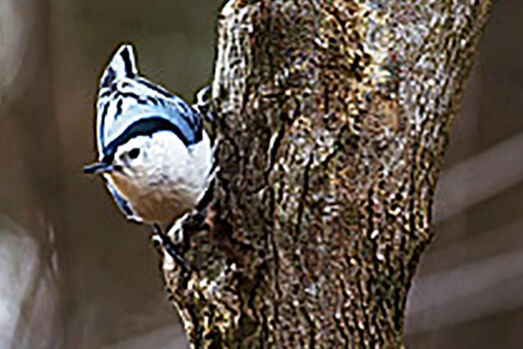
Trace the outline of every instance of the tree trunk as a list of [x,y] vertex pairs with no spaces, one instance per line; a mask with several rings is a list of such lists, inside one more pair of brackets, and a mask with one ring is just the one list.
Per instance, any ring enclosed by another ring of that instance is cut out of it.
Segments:
[[211,210],[206,218],[212,229],[172,233],[174,241],[184,240],[183,259],[188,267],[181,267],[165,253],[163,267],[172,302],[180,312],[192,348],[401,348],[406,296],[421,254],[431,239],[430,225],[433,196],[451,125],[489,7],[489,0],[454,1],[306,0],[231,0],[224,6],[219,19],[219,36],[213,92],[217,105],[217,132],[221,138],[216,157],[220,167]]

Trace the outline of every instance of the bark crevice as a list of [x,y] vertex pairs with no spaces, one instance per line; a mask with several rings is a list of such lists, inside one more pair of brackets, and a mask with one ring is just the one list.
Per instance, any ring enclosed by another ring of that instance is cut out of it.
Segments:
[[401,348],[406,297],[419,257],[431,239],[430,224],[433,195],[452,119],[456,113],[461,91],[486,17],[489,0],[461,3],[453,1],[428,1],[422,6],[416,1],[340,1],[302,0],[249,1],[233,0],[226,3],[220,16],[218,48],[213,90],[218,115],[216,129],[221,139],[216,158],[220,166],[213,200],[207,216],[211,230],[184,231],[190,241],[184,257],[195,269],[183,272],[166,256],[163,263],[166,282],[173,292],[172,301],[180,312],[193,348],[342,348]]

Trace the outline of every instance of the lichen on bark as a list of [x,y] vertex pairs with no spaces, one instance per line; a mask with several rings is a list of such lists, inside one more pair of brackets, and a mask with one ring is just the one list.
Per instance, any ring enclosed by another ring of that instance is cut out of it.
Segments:
[[183,257],[192,267],[184,271],[165,254],[163,268],[172,303],[179,309],[192,348],[401,348],[406,296],[420,255],[431,239],[431,206],[448,134],[486,17],[490,1],[324,0],[227,1],[219,16],[219,36],[213,90],[217,114],[215,129],[221,138],[216,157],[220,168],[208,217],[212,230],[191,231],[185,228]]

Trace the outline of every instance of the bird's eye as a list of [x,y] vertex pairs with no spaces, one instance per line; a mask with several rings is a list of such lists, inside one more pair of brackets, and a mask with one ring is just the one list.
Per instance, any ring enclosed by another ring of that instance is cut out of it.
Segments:
[[138,148],[135,148],[131,149],[128,153],[129,158],[134,159],[135,159],[139,156],[140,152],[140,149]]

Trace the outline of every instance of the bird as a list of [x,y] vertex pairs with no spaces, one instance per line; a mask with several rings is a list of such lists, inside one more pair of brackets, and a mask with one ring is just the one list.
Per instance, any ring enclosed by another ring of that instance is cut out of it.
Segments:
[[101,175],[109,192],[120,210],[129,220],[140,223],[151,224],[156,227],[174,222],[196,207],[204,195],[211,181],[213,165],[213,152],[210,138],[203,126],[203,117],[196,107],[190,105],[181,98],[143,76],[139,72],[132,44],[124,43],[116,50],[102,74],[99,85],[96,106],[96,123],[95,128],[98,157],[97,161],[84,167],[84,173]]

